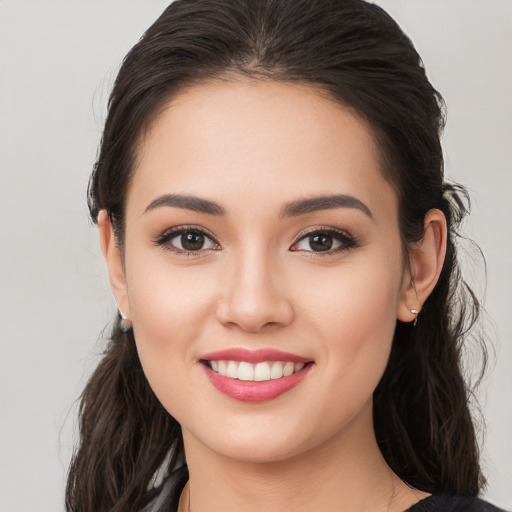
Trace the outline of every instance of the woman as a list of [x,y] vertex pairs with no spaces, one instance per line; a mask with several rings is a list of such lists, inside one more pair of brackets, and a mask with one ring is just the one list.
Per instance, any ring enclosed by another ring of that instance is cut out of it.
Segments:
[[88,206],[97,225],[119,313],[106,354],[84,390],[80,413],[81,441],[70,469],[67,492],[68,511],[197,511],[234,510],[359,511],[498,510],[476,498],[484,483],[459,360],[461,343],[478,311],[478,303],[459,275],[455,249],[456,227],[465,214],[465,191],[443,181],[443,158],[439,138],[443,123],[442,98],[427,80],[419,56],[396,24],[382,9],[361,0],[177,0],[153,24],[126,57],[113,88],[100,153],[90,183]]

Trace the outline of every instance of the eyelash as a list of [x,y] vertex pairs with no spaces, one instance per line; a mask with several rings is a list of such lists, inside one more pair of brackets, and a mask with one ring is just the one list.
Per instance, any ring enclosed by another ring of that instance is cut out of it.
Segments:
[[182,227],[173,228],[164,232],[158,237],[154,241],[157,246],[162,246],[167,250],[184,257],[200,257],[200,252],[209,251],[218,249],[202,249],[195,251],[188,251],[173,247],[169,242],[181,234],[188,233],[192,233],[204,236],[209,239],[217,245],[220,245],[212,235],[204,229],[191,226],[180,226]]
[[[292,244],[292,247],[304,240],[315,235],[327,235],[340,242],[341,245],[338,248],[325,251],[304,251],[311,258],[324,257],[330,256],[347,251],[358,246],[356,239],[351,235],[345,231],[330,227],[320,227],[312,230],[303,232],[298,235],[297,241]],[[303,251],[299,249],[298,251]]]
[[[315,258],[329,256],[346,251],[358,246],[358,244],[354,237],[344,231],[330,227],[322,227],[307,231],[298,235],[297,240],[292,244],[292,248],[302,241],[309,237],[316,235],[327,235],[340,242],[341,246],[333,250],[321,251],[307,251],[299,249],[293,252],[299,251],[309,253],[309,257]],[[181,234],[188,233],[192,233],[204,236],[219,247],[220,245],[216,239],[208,232],[202,228],[198,228],[193,226],[180,226],[182,227],[173,228],[163,233],[153,241],[158,246],[164,246],[165,249],[184,257],[200,257],[200,253],[206,251],[217,250],[219,249],[199,249],[195,251],[188,251],[173,247],[169,242]]]

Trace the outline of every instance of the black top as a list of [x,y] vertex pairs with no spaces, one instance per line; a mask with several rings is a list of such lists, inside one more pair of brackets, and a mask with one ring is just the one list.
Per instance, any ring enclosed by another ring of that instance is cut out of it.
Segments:
[[[425,498],[404,512],[506,512],[502,509],[500,509],[478,498],[455,496],[444,494],[438,494]],[[188,479],[188,468],[184,465],[170,474],[159,488],[154,491],[147,504],[140,512],[177,512],[181,493]]]
[[408,509],[406,512],[506,512],[502,509],[500,509],[478,498],[457,496],[453,496],[446,494],[440,494],[436,495],[433,495],[422,500]]

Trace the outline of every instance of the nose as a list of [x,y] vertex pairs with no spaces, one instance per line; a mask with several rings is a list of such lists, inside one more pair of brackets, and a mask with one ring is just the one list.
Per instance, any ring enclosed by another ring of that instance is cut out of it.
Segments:
[[293,321],[294,313],[291,301],[286,296],[286,288],[283,282],[283,275],[275,265],[259,251],[247,252],[244,257],[240,257],[236,263],[231,266],[228,279],[223,283],[224,289],[217,310],[217,317],[220,322],[227,327],[237,327],[244,331],[255,333],[265,328],[288,325]]

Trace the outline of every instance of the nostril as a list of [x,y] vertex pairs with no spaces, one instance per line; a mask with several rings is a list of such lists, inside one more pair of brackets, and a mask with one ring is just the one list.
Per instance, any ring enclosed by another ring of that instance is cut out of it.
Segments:
[[250,277],[244,276],[234,280],[232,284],[227,283],[220,293],[216,307],[216,317],[222,325],[231,328],[235,326],[246,332],[259,332],[263,329],[271,330],[290,324],[294,317],[294,310],[291,301],[284,294],[285,287],[273,287],[271,283],[266,281],[264,276],[260,276],[253,266],[253,271]]

